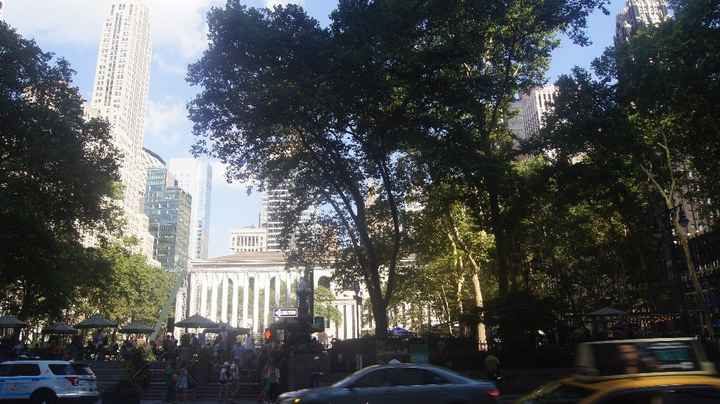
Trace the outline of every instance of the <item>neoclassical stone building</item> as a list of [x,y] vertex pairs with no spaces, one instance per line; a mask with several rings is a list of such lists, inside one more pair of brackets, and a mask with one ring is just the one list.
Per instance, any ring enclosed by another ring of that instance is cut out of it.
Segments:
[[[253,329],[255,333],[260,333],[273,321],[272,314],[274,307],[296,307],[296,291],[302,276],[302,269],[288,269],[284,256],[278,252],[242,252],[231,255],[213,258],[192,260],[189,265],[186,285],[178,291],[176,298],[175,321],[180,321],[188,315],[199,314],[216,322],[224,322],[236,327],[245,327]],[[336,292],[336,299],[333,303],[342,315],[342,320],[337,323],[332,323],[326,331],[329,336],[344,339],[359,337],[361,328],[361,308],[356,301],[354,292]],[[315,287],[319,284],[336,290],[330,282],[331,270],[319,268],[314,271]]]

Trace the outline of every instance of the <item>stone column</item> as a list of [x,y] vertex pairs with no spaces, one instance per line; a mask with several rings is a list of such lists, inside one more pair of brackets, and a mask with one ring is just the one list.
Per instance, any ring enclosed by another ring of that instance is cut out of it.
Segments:
[[351,314],[351,325],[352,329],[351,336],[353,338],[357,338],[357,330],[356,315],[356,311],[355,306],[353,303],[351,306],[350,304]]
[[189,317],[195,314],[194,312],[196,305],[197,296],[196,295],[196,284],[197,280],[192,273],[188,273],[188,282],[187,287],[189,295],[187,303],[186,314],[187,312]]
[[280,301],[280,290],[281,286],[280,273],[277,273],[274,278],[275,280],[275,290],[274,303],[276,307],[280,307],[281,306]]
[[201,312],[199,313],[203,316],[207,316],[207,286],[208,284],[207,279],[207,275],[203,274],[201,278],[200,280],[199,278],[199,283],[201,286],[201,302],[200,300],[201,308]]
[[351,338],[350,336],[351,328],[350,330],[349,317],[347,311],[347,307],[348,308],[347,304],[343,304],[343,312],[344,332],[344,338],[347,339]]
[[237,274],[233,278],[232,301],[232,311],[231,315],[230,324],[234,327],[239,327],[238,320],[238,295],[240,288],[240,278]]
[[256,334],[259,327],[259,292],[260,286],[259,277],[257,273],[253,273],[254,282],[254,286],[253,297],[254,295],[253,304],[253,330]]
[[243,324],[241,324],[242,327],[246,327],[248,318],[249,308],[249,275],[247,272],[243,274],[243,293],[242,312]]
[[286,307],[290,307],[291,299],[291,289],[292,279],[290,270],[285,272],[286,293],[285,305]]
[[220,283],[221,302],[222,306],[221,309],[221,317],[220,321],[228,323],[228,295],[227,291],[229,288],[229,283],[228,278],[223,275],[223,278]]
[[267,328],[270,323],[270,311],[269,307],[270,297],[270,274],[267,272],[264,276],[264,283],[263,281],[265,291],[264,294],[264,314],[263,319],[264,317],[264,327]]
[[217,300],[219,285],[217,279],[213,279],[211,283],[212,287],[212,291],[210,301],[210,314],[209,318],[216,323],[218,321],[217,316]]

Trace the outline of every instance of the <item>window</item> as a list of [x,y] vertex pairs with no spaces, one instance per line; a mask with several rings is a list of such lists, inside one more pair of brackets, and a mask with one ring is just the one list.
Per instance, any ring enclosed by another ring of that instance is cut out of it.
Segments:
[[448,384],[448,380],[440,375],[434,373],[423,369],[411,368],[402,368],[400,369],[395,369],[391,370],[391,380],[394,385],[403,386],[437,384]]
[[32,376],[40,376],[40,370],[37,364],[24,364],[12,364],[4,365],[0,366],[0,377]]
[[368,388],[390,386],[392,385],[388,376],[388,370],[376,370],[362,377],[353,384],[353,387],[358,388]]
[[73,364],[51,364],[47,366],[49,367],[53,374],[58,375],[73,375],[90,376],[95,374],[92,371],[87,365]]

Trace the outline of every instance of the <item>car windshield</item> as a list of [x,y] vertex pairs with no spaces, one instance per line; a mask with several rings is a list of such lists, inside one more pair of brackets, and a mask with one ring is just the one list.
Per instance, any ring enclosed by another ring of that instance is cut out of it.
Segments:
[[332,387],[348,387],[356,381],[361,379],[373,371],[367,368],[356,371],[348,376],[333,384]]

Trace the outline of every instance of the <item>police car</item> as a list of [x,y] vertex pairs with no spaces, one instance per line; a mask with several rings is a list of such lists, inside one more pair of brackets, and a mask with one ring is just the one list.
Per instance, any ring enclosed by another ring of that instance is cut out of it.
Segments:
[[87,403],[95,403],[99,397],[95,374],[88,365],[64,361],[23,360],[4,362],[0,364],[0,402],[7,400],[29,400],[33,403],[44,404],[50,404],[55,403],[59,400]]

